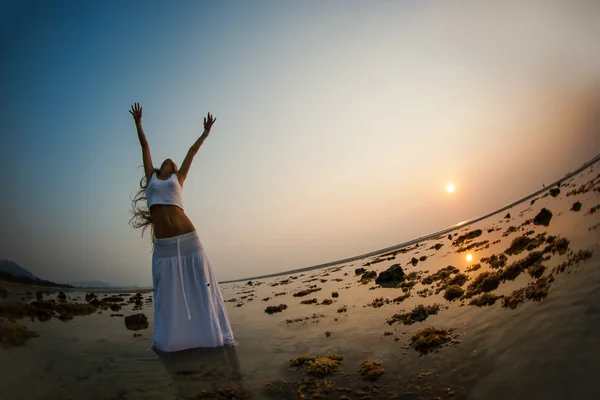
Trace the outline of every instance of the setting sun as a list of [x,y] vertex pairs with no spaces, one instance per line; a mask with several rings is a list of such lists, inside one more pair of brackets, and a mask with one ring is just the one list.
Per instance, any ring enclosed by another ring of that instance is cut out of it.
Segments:
[[452,183],[448,183],[446,187],[446,191],[450,193],[454,192],[455,190],[455,185]]
[[473,258],[472,253],[471,255],[470,253],[466,255],[466,260],[470,262],[470,260],[471,262]]

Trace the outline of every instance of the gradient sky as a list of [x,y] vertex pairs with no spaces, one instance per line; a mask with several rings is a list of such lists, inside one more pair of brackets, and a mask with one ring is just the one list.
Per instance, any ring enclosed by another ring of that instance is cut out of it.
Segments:
[[[170,156],[180,165],[189,147],[202,132],[202,117],[210,111],[218,118],[213,131],[195,158],[184,189],[184,208],[197,228],[218,280],[242,278],[319,264],[396,244],[496,209],[553,181],[599,153],[600,69],[600,2],[584,1],[494,2],[468,1],[239,1],[208,2],[92,1],[4,1],[0,12],[1,134],[0,258],[13,260],[40,277],[56,281],[100,280],[119,285],[151,285],[151,249],[149,237],[129,226],[131,203],[143,172],[140,146],[128,108],[136,101],[144,107],[143,123],[155,164]],[[443,188],[452,180],[457,190],[449,195]]]

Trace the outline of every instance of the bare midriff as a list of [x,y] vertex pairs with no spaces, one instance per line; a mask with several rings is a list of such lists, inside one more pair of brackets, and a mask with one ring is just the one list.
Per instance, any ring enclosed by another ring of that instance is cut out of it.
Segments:
[[195,231],[195,227],[181,208],[173,205],[163,205],[155,204],[150,208],[151,215],[154,222],[154,236],[157,238],[168,238],[181,235]]

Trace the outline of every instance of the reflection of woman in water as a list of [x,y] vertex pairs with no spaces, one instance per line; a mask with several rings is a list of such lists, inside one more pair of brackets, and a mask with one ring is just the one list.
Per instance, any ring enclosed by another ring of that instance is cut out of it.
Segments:
[[152,270],[154,293],[154,332],[152,346],[158,350],[168,352],[200,347],[216,347],[234,344],[234,338],[221,292],[194,226],[183,210],[182,189],[195,154],[209,134],[215,120],[210,113],[204,120],[204,132],[189,150],[179,170],[171,159],[166,159],[159,169],[154,168],[148,143],[141,125],[142,109],[137,102],[129,111],[133,116],[142,150],[144,170],[145,174],[140,183],[141,188],[133,200],[133,216],[130,222],[133,227],[146,229],[150,225],[154,246],[152,260]]
[[217,348],[201,348],[172,353],[159,353],[159,358],[172,378],[178,389],[180,396],[185,399],[190,398],[198,398],[198,394],[203,390],[213,394],[220,389],[229,391],[230,398],[243,399],[248,398],[248,393],[244,390],[243,379],[240,364],[235,347],[228,346]]

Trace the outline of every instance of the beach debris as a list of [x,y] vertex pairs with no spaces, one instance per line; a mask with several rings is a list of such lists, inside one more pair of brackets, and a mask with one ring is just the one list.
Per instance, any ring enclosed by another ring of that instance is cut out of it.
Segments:
[[464,290],[458,285],[451,285],[447,287],[443,296],[446,300],[451,301],[455,300],[459,298],[464,294]]
[[390,326],[396,322],[401,322],[405,325],[410,325],[416,322],[421,322],[427,319],[431,315],[436,315],[440,309],[440,305],[436,304],[431,305],[427,306],[421,304],[414,307],[412,311],[407,313],[397,314],[394,315],[386,321]]
[[321,378],[332,375],[340,371],[340,365],[343,357],[338,354],[332,354],[328,357],[314,356],[310,356],[305,354],[292,359],[289,363],[290,367],[296,368],[301,367],[305,367],[305,374],[312,376]]
[[405,278],[405,274],[400,264],[394,264],[386,270],[381,272],[377,277],[375,281],[379,285],[387,287],[396,287],[399,283],[403,282]]
[[418,264],[419,260],[417,258],[413,257],[410,262],[411,262],[412,265],[415,266]]
[[311,299],[301,301],[301,304],[317,304],[317,299],[315,298]]
[[38,337],[39,335],[35,332],[29,330],[26,326],[9,321],[0,320],[0,347],[5,349],[11,347],[24,345],[30,338]]
[[270,297],[265,297],[267,298],[263,298],[262,301],[266,301],[265,302],[270,300],[272,298]]
[[538,214],[534,217],[533,222],[536,225],[550,226],[549,225],[552,218],[552,212],[545,208],[542,208]]
[[577,212],[581,210],[582,205],[583,204],[578,201],[572,205],[572,206],[570,210],[573,211]]
[[510,219],[511,218],[511,214],[509,213],[507,213],[504,218],[506,219]]
[[376,361],[367,360],[361,363],[359,371],[363,379],[369,381],[373,382],[378,380],[379,378],[385,371],[382,367],[382,362]]
[[434,248],[436,251],[440,249],[445,245],[441,243],[436,243],[438,244],[435,244]]
[[557,197],[560,193],[560,189],[557,187],[549,190],[550,195],[553,197]]
[[279,292],[281,293],[276,293],[275,296],[276,297],[282,296],[287,294],[287,292]]
[[361,275],[365,273],[366,271],[366,269],[361,267],[362,268],[356,268],[355,271],[355,275]]
[[331,331],[326,331],[325,334],[326,337],[330,337],[332,333]]
[[419,259],[420,262],[423,262],[427,260],[427,256],[423,255],[425,256],[421,256]]
[[321,305],[329,305],[333,304],[334,301],[331,299],[324,299],[321,303]]
[[489,293],[483,293],[480,295],[475,297],[470,300],[469,305],[476,306],[480,307],[493,305],[498,299],[502,297],[503,296],[497,296],[493,294]]
[[336,298],[340,297],[339,296],[339,293],[337,292],[332,292],[331,297]]
[[294,297],[303,297],[312,293],[322,290],[321,288],[315,287],[311,287],[311,288],[303,290],[299,292],[293,294]]
[[338,313],[342,313],[347,312],[347,306],[343,305],[345,306],[340,307],[337,311]]
[[279,305],[266,307],[265,312],[265,313],[272,314],[281,312],[288,308],[286,304],[281,304]]
[[135,314],[125,317],[124,320],[127,329],[137,331],[135,330],[147,329],[149,324],[146,315],[142,313],[137,313],[139,314]]
[[423,355],[436,350],[452,342],[457,343],[456,339],[452,329],[439,329],[432,326],[428,326],[415,332],[410,340],[410,346]]

